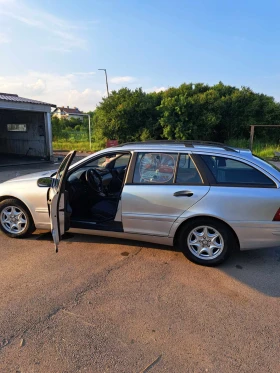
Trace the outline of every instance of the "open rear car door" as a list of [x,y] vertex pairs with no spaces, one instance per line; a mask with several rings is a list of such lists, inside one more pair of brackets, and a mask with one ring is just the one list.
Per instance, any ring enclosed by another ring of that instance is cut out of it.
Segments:
[[48,201],[51,224],[51,230],[53,239],[55,246],[56,252],[58,252],[58,246],[62,236],[70,227],[70,223],[71,209],[68,202],[68,193],[65,189],[66,180],[69,167],[74,157],[75,157],[76,151],[71,151],[63,160],[54,178],[51,186],[48,191]]

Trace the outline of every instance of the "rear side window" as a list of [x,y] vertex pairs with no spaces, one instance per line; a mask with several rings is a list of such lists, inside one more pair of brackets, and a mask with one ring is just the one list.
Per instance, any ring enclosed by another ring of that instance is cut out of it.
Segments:
[[177,162],[178,155],[174,153],[138,153],[133,179],[133,183],[158,184],[172,184],[174,180],[175,171]]
[[218,184],[233,185],[247,185],[251,186],[276,187],[275,183],[271,179],[255,168],[244,163],[236,160],[224,157],[206,155],[202,155],[201,157],[213,175],[215,179]]
[[202,184],[202,180],[198,171],[194,163],[191,158],[188,154],[181,154],[179,160],[177,173],[176,178],[176,183],[181,184]]

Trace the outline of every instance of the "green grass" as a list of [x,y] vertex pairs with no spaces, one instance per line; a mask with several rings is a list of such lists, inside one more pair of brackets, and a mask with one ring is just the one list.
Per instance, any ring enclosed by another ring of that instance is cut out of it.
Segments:
[[[261,142],[257,140],[253,142],[253,153],[263,158],[271,158],[274,156],[274,152],[276,151],[280,151],[280,144],[276,144]],[[235,147],[248,149],[249,147],[249,140],[243,139],[239,139],[241,140],[231,140],[227,142],[229,146],[230,145]]]
[[63,140],[59,140],[57,141],[53,141],[53,150],[60,150],[71,151],[69,150],[83,151],[87,152],[87,151],[93,151],[93,145],[91,150],[90,149],[89,142],[87,141],[73,141]]
[[[73,140],[59,140],[53,142],[53,150],[62,150],[71,151],[69,150],[83,151],[87,152],[97,150],[103,147],[99,144],[92,143],[92,148],[90,151],[89,142],[87,141],[77,141]],[[253,148],[253,153],[263,158],[272,158],[274,155],[274,151],[280,151],[280,144],[275,144],[263,143],[257,140],[255,140]],[[249,140],[243,139],[238,140],[231,140],[227,142],[227,144],[235,147],[249,149]]]

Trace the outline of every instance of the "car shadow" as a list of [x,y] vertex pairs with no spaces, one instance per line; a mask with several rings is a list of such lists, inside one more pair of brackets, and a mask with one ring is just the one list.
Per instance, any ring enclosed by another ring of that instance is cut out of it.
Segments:
[[271,249],[261,249],[245,251],[240,251],[234,252],[228,260],[217,268],[221,271],[237,280],[258,291],[272,297],[280,297],[280,288],[279,284],[280,274],[280,248],[275,248]]
[[[216,268],[218,270],[240,282],[270,297],[280,297],[280,288],[279,284],[280,274],[280,248],[276,248],[272,249],[262,249],[247,251],[235,251],[227,261]],[[179,252],[176,248],[147,242],[137,241],[115,238],[99,236],[85,235],[70,233],[66,233],[63,238],[67,243],[80,242],[106,244],[113,244],[134,247],[162,250],[166,251]],[[32,239],[40,241],[48,241],[52,244],[52,237],[50,232],[34,232]],[[210,272],[213,268],[209,268]]]

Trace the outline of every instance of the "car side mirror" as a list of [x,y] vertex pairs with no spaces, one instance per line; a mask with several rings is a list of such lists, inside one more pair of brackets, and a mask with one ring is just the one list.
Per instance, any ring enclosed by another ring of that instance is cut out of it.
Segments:
[[47,188],[51,187],[52,183],[53,183],[53,179],[50,177],[44,177],[39,179],[38,179],[37,183],[38,187],[49,187]]

